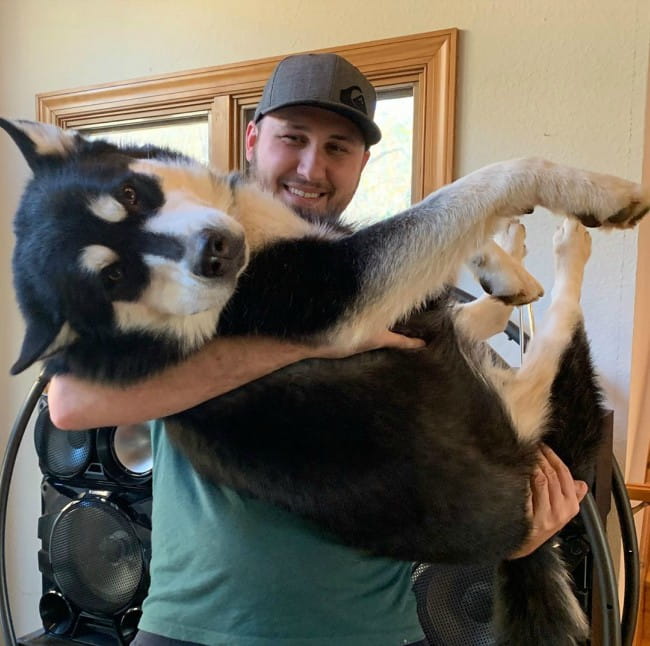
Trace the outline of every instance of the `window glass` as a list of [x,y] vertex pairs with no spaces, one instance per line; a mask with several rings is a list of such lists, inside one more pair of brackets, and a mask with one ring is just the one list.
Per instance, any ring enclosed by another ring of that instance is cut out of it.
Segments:
[[380,220],[403,210],[411,205],[413,135],[414,119],[414,102],[412,88],[397,90],[379,91],[375,119],[382,132],[382,140],[370,149],[371,155],[362,175],[358,190],[344,214],[344,221],[364,225]]
[[125,144],[151,144],[180,152],[206,164],[209,164],[209,122],[206,114],[194,114],[166,120],[110,123],[110,126],[100,126],[86,129],[78,128],[88,139],[105,139],[114,143]]

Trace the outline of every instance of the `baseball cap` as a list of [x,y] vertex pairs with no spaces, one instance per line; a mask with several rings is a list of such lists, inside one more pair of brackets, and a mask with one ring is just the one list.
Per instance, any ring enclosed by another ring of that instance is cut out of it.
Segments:
[[309,105],[333,111],[351,120],[359,127],[368,146],[375,144],[381,139],[381,131],[373,120],[376,106],[376,93],[370,82],[357,68],[344,58],[334,53],[309,53],[289,56],[279,62],[265,86],[261,100],[256,109],[254,119],[255,124],[266,114],[284,107],[295,105]]

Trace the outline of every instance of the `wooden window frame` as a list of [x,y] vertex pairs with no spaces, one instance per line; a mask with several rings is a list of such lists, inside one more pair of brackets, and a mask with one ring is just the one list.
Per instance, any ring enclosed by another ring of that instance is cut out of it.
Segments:
[[[212,165],[223,170],[238,168],[243,158],[241,134],[245,126],[244,111],[258,104],[265,83],[281,56],[257,60],[68,90],[38,94],[36,98],[37,119],[66,128],[75,128],[128,120],[154,120],[203,110],[208,116],[210,136],[210,159]],[[415,119],[412,199],[416,201],[453,179],[457,29],[449,29],[408,36],[381,40],[317,51],[339,53],[364,72],[377,89],[412,85],[414,90]]]

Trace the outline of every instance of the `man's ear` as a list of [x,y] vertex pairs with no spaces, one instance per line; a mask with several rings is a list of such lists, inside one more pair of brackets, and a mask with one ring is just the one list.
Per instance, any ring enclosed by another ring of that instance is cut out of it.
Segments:
[[77,148],[82,137],[74,131],[67,131],[50,124],[24,120],[9,120],[0,118],[0,128],[4,129],[18,146],[29,166],[34,172],[43,164],[57,157],[65,157]]
[[78,337],[67,322],[60,324],[44,320],[33,320],[28,323],[19,358],[10,369],[10,374],[15,375],[23,371],[39,360],[44,359],[56,352],[71,344]]
[[363,160],[362,158],[361,172],[363,171],[369,159],[371,154],[369,149],[366,149],[364,153]]
[[251,121],[247,124],[245,139],[245,147],[246,157],[247,161],[251,161],[253,157],[253,153],[259,134],[259,125]]

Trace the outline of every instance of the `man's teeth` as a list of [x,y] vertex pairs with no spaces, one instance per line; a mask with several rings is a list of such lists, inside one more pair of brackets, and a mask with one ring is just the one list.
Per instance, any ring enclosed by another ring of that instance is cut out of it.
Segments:
[[290,193],[300,197],[305,198],[314,199],[320,197],[320,193],[314,193],[302,191],[296,188],[291,187],[287,187]]

